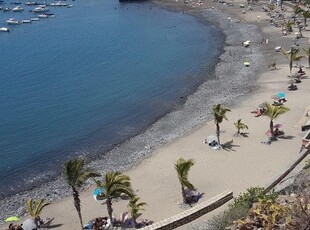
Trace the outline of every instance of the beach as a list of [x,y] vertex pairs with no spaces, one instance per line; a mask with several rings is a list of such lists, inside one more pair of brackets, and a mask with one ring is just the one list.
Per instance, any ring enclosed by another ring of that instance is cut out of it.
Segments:
[[[274,47],[280,45],[288,50],[293,43],[295,37],[294,33],[282,37],[281,28],[271,27],[268,22],[266,13],[261,11],[261,2],[256,3],[251,10],[242,15],[242,9],[238,5],[244,1],[234,1],[234,6],[229,6],[214,2],[204,3],[200,6],[194,0],[187,3],[166,0],[162,2],[154,2],[172,10],[176,10],[197,16],[198,20],[209,20],[226,34],[224,51],[215,70],[214,78],[206,84],[202,84],[194,94],[189,96],[181,111],[176,111],[164,117],[160,124],[154,124],[150,129],[167,129],[167,136],[150,140],[144,146],[146,153],[123,158],[123,162],[118,162],[119,170],[124,171],[131,179],[133,189],[143,202],[148,204],[142,218],[158,221],[179,213],[186,209],[180,205],[182,201],[181,190],[174,167],[175,161],[179,158],[194,159],[195,163],[190,172],[189,179],[203,195],[201,202],[206,200],[225,190],[232,190],[235,196],[252,186],[267,186],[279,175],[288,168],[299,155],[303,133],[300,126],[305,123],[309,95],[310,79],[305,79],[299,84],[297,91],[288,91],[287,86],[289,71],[288,62],[281,53],[275,51]],[[289,112],[279,117],[274,123],[282,124],[286,135],[269,145],[260,142],[268,140],[266,134],[269,127],[269,119],[265,117],[255,117],[252,111],[265,101],[272,103],[271,96],[279,92],[285,92],[287,101],[284,105],[290,108]],[[53,224],[59,224],[58,229],[79,229],[78,217],[69,190],[63,185],[57,188],[66,190],[65,198],[58,200],[43,210],[41,216],[54,218]],[[233,140],[231,148],[224,150],[213,150],[204,142],[207,137],[215,134],[215,125],[211,118],[211,106],[216,103],[222,103],[232,110],[227,114],[228,120],[221,124],[221,139],[223,143]],[[105,206],[94,200],[92,193],[95,187],[89,183],[86,190],[81,192],[82,212],[84,222],[99,216],[107,216],[107,211]],[[236,130],[233,124],[239,119],[249,126],[247,137],[235,136]],[[127,201],[122,200],[113,203],[114,214],[117,218],[122,212],[127,211]],[[113,150],[103,161],[93,161],[90,165],[96,168],[105,161],[113,165]],[[300,47],[308,48],[308,31],[303,31],[304,38],[298,40]],[[200,223],[212,217],[219,209],[196,220],[194,224]],[[193,113],[186,118],[193,121],[183,123],[192,125],[187,127],[183,125],[182,110],[184,114]],[[277,69],[269,70],[268,65],[275,57],[277,61]],[[247,48],[243,47],[242,42],[251,39],[251,45]],[[208,94],[217,94],[216,99],[207,101]],[[125,143],[116,150],[121,153],[120,148],[129,151]],[[243,61],[250,61],[250,67],[244,67]],[[32,198],[41,198],[34,190]],[[262,38],[268,38],[268,43],[261,44]],[[178,135],[168,135],[177,128]],[[193,228],[191,223],[181,229],[189,229]],[[158,142],[163,142],[159,148],[154,148]],[[306,57],[301,63],[307,67]],[[292,9],[288,8],[286,14],[290,14]],[[139,137],[127,143],[138,141]],[[131,166],[125,163],[132,161]],[[308,75],[310,69],[305,69]],[[50,189],[51,193],[56,190]],[[148,132],[142,134],[147,136]]]

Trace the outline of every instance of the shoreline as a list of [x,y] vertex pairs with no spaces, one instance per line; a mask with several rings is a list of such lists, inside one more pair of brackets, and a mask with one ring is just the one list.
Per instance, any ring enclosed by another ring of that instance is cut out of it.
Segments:
[[[266,61],[263,55],[260,56],[261,47],[260,42],[262,37],[258,28],[250,24],[238,23],[234,23],[234,20],[239,20],[232,17],[233,23],[227,22],[227,14],[218,11],[214,11],[214,15],[207,16],[214,19],[215,15],[219,18],[215,18],[224,28],[226,24],[228,34],[226,38],[227,42],[224,48],[225,52],[221,55],[220,60],[215,69],[216,75],[215,79],[206,82],[199,86],[197,91],[188,97],[184,107],[190,111],[195,111],[195,114],[192,113],[196,120],[191,123],[191,127],[182,126],[182,121],[183,117],[181,116],[179,121],[175,121],[175,125],[180,129],[176,131],[174,126],[171,127],[170,119],[175,115],[179,115],[180,111],[176,111],[161,119],[167,121],[160,124],[162,126],[169,125],[168,127],[180,135],[169,135],[169,128],[167,131],[167,137],[166,142],[160,138],[157,141],[161,145],[153,151],[156,146],[156,140],[152,140],[154,142],[147,143],[150,147],[145,154],[138,150],[137,154],[133,153],[134,156],[129,156],[123,157],[124,163],[117,162],[113,162],[113,158],[107,159],[111,156],[117,153],[112,151],[106,158],[101,161],[93,162],[91,166],[96,167],[101,166],[103,161],[110,160],[107,162],[113,166],[117,163],[121,171],[125,171],[129,169],[128,165],[125,164],[127,160],[134,163],[133,167],[129,172],[131,179],[135,180],[134,187],[143,192],[143,188],[146,186],[145,182],[138,183],[137,181],[143,181],[141,176],[148,175],[148,173],[144,174],[146,165],[152,161],[153,166],[154,165],[162,163],[164,164],[160,168],[164,170],[165,167],[171,167],[167,170],[171,169],[176,156],[180,154],[184,154],[186,158],[192,157],[191,153],[186,152],[178,153],[178,151],[188,149],[187,144],[195,151],[209,151],[210,153],[205,152],[203,157],[209,158],[208,161],[219,162],[218,156],[221,160],[225,160],[226,154],[232,155],[236,152],[212,152],[204,145],[201,146],[202,140],[206,137],[207,133],[210,134],[214,133],[214,126],[212,121],[206,122],[210,119],[209,114],[210,107],[215,101],[229,106],[233,111],[242,108],[249,112],[253,105],[252,103],[250,109],[248,103],[250,97],[256,104],[256,95],[261,95],[262,87],[265,87],[264,82],[261,81],[262,77],[255,77],[266,72],[266,68],[258,69],[262,66],[266,66]],[[163,178],[170,182],[174,181],[171,186],[175,193],[171,194],[171,189],[167,189],[168,197],[159,202],[167,204],[167,210],[162,214],[158,214],[158,210],[152,205],[156,200],[161,199],[162,195],[158,190],[163,187],[156,184],[154,189],[155,193],[152,197],[153,200],[146,202],[150,203],[149,208],[155,209],[155,211],[147,211],[143,216],[150,218],[156,221],[160,220],[164,216],[174,214],[177,208],[180,212],[180,208],[174,206],[180,202],[179,194],[175,190],[175,186],[178,186],[176,179],[173,176],[168,178],[168,174],[170,176],[170,171]],[[66,210],[69,210],[73,212],[72,216],[75,218],[76,214],[71,201],[72,197],[67,198],[57,202],[44,210],[44,214],[49,216],[56,211],[65,204],[72,205],[72,209],[69,205]],[[209,105],[206,105],[207,92],[215,94],[209,89],[213,89],[216,92],[221,90],[223,94],[219,94],[220,100],[209,101]],[[241,46],[241,42],[250,38],[243,35],[247,33],[256,36],[252,39],[253,43],[250,51],[245,49]],[[239,52],[238,54],[248,58],[253,63],[250,68],[247,69],[243,67],[243,60],[242,63],[237,55],[233,52]],[[203,185],[196,180],[202,172],[200,167],[200,171],[195,169],[193,173],[197,178],[193,177],[194,182],[199,184],[199,188],[209,187],[215,182],[212,178],[212,184]],[[119,150],[122,148],[127,151],[130,144],[135,146],[134,139],[139,143],[139,135],[113,151]],[[202,192],[208,193],[202,199],[206,199],[216,192],[218,188],[210,190],[206,188]],[[86,202],[95,202],[92,200],[86,199],[86,197],[90,197],[89,192],[83,192],[82,202],[84,203],[84,197]],[[231,133],[231,128],[226,127],[226,124],[223,124],[225,130],[224,137],[227,138],[228,133]],[[150,128],[150,130],[141,135],[148,136],[152,129],[161,128],[156,126],[157,123]],[[238,192],[242,191],[244,186],[250,182],[247,181],[240,184]],[[141,199],[151,199],[145,190]],[[204,159],[200,156],[193,154],[200,160],[195,163],[200,164]],[[170,161],[165,163],[160,161],[164,155]],[[279,148],[278,143],[273,143],[277,146],[269,146],[274,152],[275,147]],[[179,146],[174,153],[170,156],[170,151],[176,148],[176,146]],[[208,168],[215,170],[216,165],[209,165]],[[193,140],[199,140],[199,142],[189,143],[188,139]],[[259,176],[254,176],[261,184],[264,179],[255,177]],[[241,33],[238,32],[234,26],[241,27]],[[243,82],[242,79],[246,77],[249,78],[249,82]],[[244,140],[237,140],[240,141],[240,146],[245,145]],[[229,182],[225,184],[218,187],[224,186],[233,185]],[[118,205],[123,208],[124,205],[117,204],[115,209],[119,209]],[[84,214],[88,213],[83,206],[82,211]],[[152,217],[151,214],[156,212],[157,217]],[[234,35],[230,34],[229,29],[236,33]],[[100,214],[105,211],[104,207],[99,207],[102,211]],[[267,121],[261,122],[260,123],[267,126]],[[228,82],[228,83],[224,88],[223,81]],[[155,177],[150,176],[149,180],[156,179]],[[241,159],[240,155],[234,156],[240,160]],[[271,170],[267,175],[271,175],[274,171]],[[234,97],[228,93],[235,93]],[[97,212],[93,211],[92,215],[94,216]],[[267,146],[258,146],[260,149]],[[235,72],[236,77],[230,73]],[[189,138],[195,135],[195,139]],[[223,172],[221,172],[219,176],[223,176]],[[141,162],[136,165],[135,161]],[[236,93],[236,89],[241,91]],[[205,108],[201,108],[204,103]],[[256,162],[250,162],[255,165]],[[219,186],[214,183],[213,186]],[[56,191],[53,188],[49,190]],[[262,98],[266,100],[270,98]],[[191,107],[187,105],[191,103]],[[239,113],[245,116],[240,111]],[[238,149],[236,153],[240,152]],[[60,187],[58,190],[64,188]],[[233,192],[237,195],[236,191]],[[216,3],[210,3],[211,5]],[[114,214],[118,215],[118,212]],[[194,103],[196,100],[197,104]],[[232,122],[233,120],[228,119]],[[132,157],[137,157],[133,159]],[[70,227],[66,229],[71,229]]]
[[[98,168],[104,163],[110,166],[104,171],[115,170],[126,171],[136,167],[145,159],[152,156],[155,150],[160,148],[176,140],[182,136],[186,135],[200,128],[206,120],[210,120],[209,113],[209,107],[205,107],[205,111],[198,111],[191,122],[187,122],[187,128],[184,124],[180,124],[186,115],[180,116],[174,127],[172,127],[165,133],[167,133],[166,137],[160,137],[161,132],[157,134],[157,138],[152,138],[152,143],[138,143],[147,140],[149,136],[156,136],[157,130],[161,129],[165,124],[170,126],[171,122],[177,120],[173,116],[186,108],[189,110],[196,109],[202,106],[201,98],[205,97],[208,98],[207,94],[214,94],[214,92],[206,92],[221,85],[220,79],[214,79],[212,80],[208,80],[199,86],[196,92],[188,96],[186,101],[181,110],[173,111],[162,118],[149,127],[147,131],[132,138],[126,141],[119,146],[108,152],[103,158],[89,164],[91,167]],[[21,215],[24,211],[20,208],[28,197],[38,197],[47,199],[54,201],[65,199],[70,199],[71,193],[67,186],[61,178],[57,178],[56,180],[52,181],[32,190],[19,193],[11,197],[7,197],[0,201],[0,205],[3,207],[0,213],[0,220],[6,219],[4,217],[14,213],[14,215]],[[237,56],[231,58],[227,51],[222,53],[219,58],[219,61],[215,68],[215,73],[224,68],[228,65],[223,63],[223,60],[233,58],[236,62]],[[214,19],[211,15],[207,20],[199,11],[189,13],[196,18],[199,23],[204,23],[204,19],[214,24]],[[230,99],[223,95],[223,99],[232,102],[233,99],[241,95],[245,95],[253,86],[246,85],[245,88],[249,87],[245,92],[241,92]],[[133,145],[141,145],[129,155],[123,154]],[[168,10],[181,11],[179,9],[160,3],[159,6]],[[221,16],[222,12],[217,12],[217,17],[225,24],[226,19]],[[112,160],[118,158],[122,158],[124,162],[114,161]],[[229,91],[229,89],[222,89],[223,92]],[[227,42],[223,48],[223,49],[224,51],[227,46]],[[235,49],[238,50],[240,42]],[[89,182],[85,190],[90,186]],[[231,43],[229,47],[233,48]],[[209,115],[203,115],[204,113]],[[211,102],[209,104],[211,107]]]

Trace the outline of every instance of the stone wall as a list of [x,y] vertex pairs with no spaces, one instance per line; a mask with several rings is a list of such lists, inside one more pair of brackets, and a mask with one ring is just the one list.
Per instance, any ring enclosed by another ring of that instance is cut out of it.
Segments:
[[194,220],[207,213],[212,211],[217,208],[221,206],[233,198],[233,192],[231,191],[225,191],[220,194],[216,195],[215,197],[211,198],[206,201],[199,204],[179,214],[166,219],[155,223],[144,228],[142,229],[147,230],[163,230],[174,229],[180,226],[188,223]]

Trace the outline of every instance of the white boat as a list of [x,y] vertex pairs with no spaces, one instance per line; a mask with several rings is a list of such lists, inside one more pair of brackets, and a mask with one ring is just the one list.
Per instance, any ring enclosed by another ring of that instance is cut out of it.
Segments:
[[15,7],[11,10],[14,12],[21,12],[25,10],[21,7],[19,6],[18,6]]
[[40,14],[39,13],[38,18],[48,18],[50,16],[48,15],[44,14]]
[[26,19],[28,20],[22,20],[22,23],[31,23],[33,21]]
[[25,3],[25,5],[30,6],[39,5],[39,3],[34,1],[33,2],[29,1]]
[[39,18],[35,17],[37,18],[31,18],[31,21],[39,21]]
[[68,6],[68,3],[66,3],[62,1],[56,1],[58,2],[54,2],[49,5],[52,6],[59,6],[63,7],[64,6]]
[[47,12],[49,11],[48,7],[45,6],[47,5],[41,5],[37,7],[30,12],[38,13],[42,13]]
[[6,20],[7,23],[13,25],[21,24],[20,23],[20,22],[14,18],[8,18],[10,19]]
[[0,31],[3,32],[9,32],[10,31],[8,27],[0,27]]
[[68,7],[66,8],[71,8],[75,6],[71,4],[70,4],[66,6]]

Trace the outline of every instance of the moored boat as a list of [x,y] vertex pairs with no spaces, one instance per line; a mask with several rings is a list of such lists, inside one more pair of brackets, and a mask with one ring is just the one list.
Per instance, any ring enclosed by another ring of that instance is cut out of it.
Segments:
[[36,18],[31,18],[31,21],[39,21],[39,18],[35,17]]
[[32,21],[27,19],[25,19],[21,21],[23,22],[21,23],[31,23]]
[[28,2],[25,3],[25,5],[29,6],[40,5],[41,3],[33,1],[33,2],[28,1]]
[[7,27],[0,27],[0,31],[3,32],[10,32],[10,29]]
[[46,14],[40,14],[39,13],[38,18],[48,18],[50,16]]
[[7,7],[5,7],[4,9],[3,7],[3,12],[6,12],[11,11],[11,8]]
[[15,7],[11,10],[14,12],[21,12],[25,10],[21,7],[19,6],[18,6]]
[[11,25],[16,25],[20,24],[20,22],[14,18],[8,18],[10,19],[6,20],[7,23]]
[[47,5],[41,5],[35,8],[36,9],[31,10],[31,12],[36,13],[41,13],[48,12],[49,11],[48,7],[45,6]]
[[60,6],[61,7],[68,6],[68,3],[66,3],[62,1],[56,1],[58,2],[53,2],[49,5],[52,6]]

